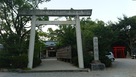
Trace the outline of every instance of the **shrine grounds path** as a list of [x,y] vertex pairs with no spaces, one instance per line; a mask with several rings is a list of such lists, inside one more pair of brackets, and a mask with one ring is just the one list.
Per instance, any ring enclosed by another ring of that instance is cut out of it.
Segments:
[[121,59],[115,59],[115,63],[114,61],[112,67],[108,68],[104,69],[106,70],[101,71],[97,71],[83,72],[39,72],[35,73],[37,72],[31,73],[20,73],[4,72],[0,72],[0,77],[136,77],[136,59],[126,58],[128,59],[123,59],[119,58]]

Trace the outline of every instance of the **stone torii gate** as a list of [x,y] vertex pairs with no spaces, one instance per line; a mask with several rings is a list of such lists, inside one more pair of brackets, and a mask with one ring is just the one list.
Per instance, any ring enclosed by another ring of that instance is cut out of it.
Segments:
[[[81,33],[80,26],[80,21],[79,16],[91,16],[92,12],[92,9],[76,10],[41,10],[35,9],[37,10],[19,10],[19,16],[32,16],[31,26],[30,37],[29,45],[28,58],[28,68],[32,68],[33,64],[34,47],[35,35],[35,29],[36,25],[45,24],[49,25],[53,25],[58,24],[58,25],[63,24],[75,24],[76,26],[76,32],[77,44],[78,56],[78,60],[79,68],[84,68],[83,54],[82,45]],[[75,20],[73,21],[38,21],[36,20],[36,16],[75,16]]]

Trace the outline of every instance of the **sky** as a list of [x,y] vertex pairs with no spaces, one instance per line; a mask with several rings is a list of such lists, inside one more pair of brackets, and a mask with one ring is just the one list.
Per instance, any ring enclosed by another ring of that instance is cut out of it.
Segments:
[[136,0],[52,0],[49,2],[43,3],[39,5],[40,10],[41,9],[45,8],[50,9],[71,9],[69,8],[78,9],[92,9],[92,13],[91,18],[93,20],[99,19],[97,20],[103,20],[105,22],[112,21],[114,22],[115,20],[115,22],[119,20],[116,18],[122,18],[124,14],[125,15],[128,16],[128,17],[136,15]]
[[[128,17],[130,17],[136,15],[136,0],[51,0],[50,2],[46,2],[39,5],[39,8],[42,9],[46,8],[49,9],[72,9],[70,8],[77,9],[92,9],[92,13],[91,18],[92,20],[96,20],[96,19],[104,21],[106,24],[108,21],[117,22],[118,20],[118,18],[122,18],[124,14],[125,15]],[[48,26],[49,29],[52,26]],[[47,26],[46,29],[47,31]]]

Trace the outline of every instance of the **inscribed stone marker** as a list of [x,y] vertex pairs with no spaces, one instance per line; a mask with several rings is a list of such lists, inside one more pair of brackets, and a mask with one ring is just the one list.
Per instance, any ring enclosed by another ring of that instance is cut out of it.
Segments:
[[99,60],[99,56],[98,43],[98,37],[93,37],[93,41],[94,51],[94,61],[98,61]]

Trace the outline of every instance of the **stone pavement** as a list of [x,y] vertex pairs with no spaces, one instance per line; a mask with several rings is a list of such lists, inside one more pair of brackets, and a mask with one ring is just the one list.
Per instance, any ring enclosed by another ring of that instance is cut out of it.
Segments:
[[115,62],[114,61],[112,67],[106,69],[102,71],[98,71],[82,72],[43,72],[27,73],[18,73],[4,72],[0,72],[0,77],[136,77],[136,59],[116,59]]
[[50,58],[48,59],[42,59],[42,61],[41,65],[37,67],[32,69],[31,71],[54,71],[55,72],[62,71],[66,72],[64,71],[88,71],[85,69],[80,69],[77,67],[69,63],[57,60],[56,58]]

